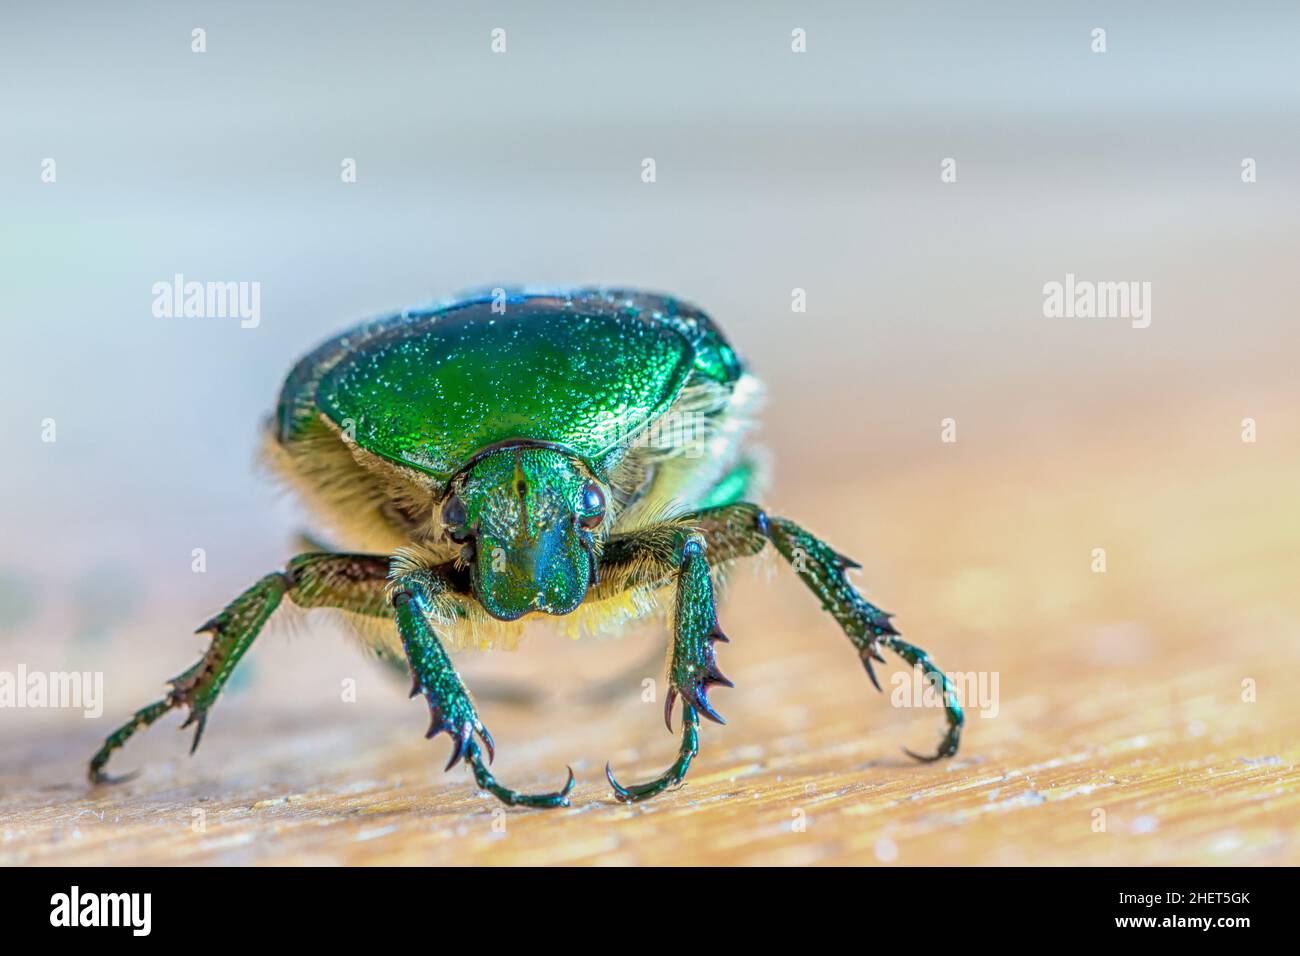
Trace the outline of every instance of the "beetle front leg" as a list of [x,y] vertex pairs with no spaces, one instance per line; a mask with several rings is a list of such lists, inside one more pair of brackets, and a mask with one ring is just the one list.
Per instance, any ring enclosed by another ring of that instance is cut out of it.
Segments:
[[947,724],[946,732],[934,755],[924,756],[905,750],[913,758],[927,762],[953,756],[958,750],[964,715],[951,681],[923,650],[902,640],[890,620],[891,616],[867,601],[848,580],[845,572],[859,565],[790,520],[769,516],[758,506],[746,501],[706,510],[684,516],[704,534],[714,560],[721,562],[758,554],[769,540],[840,625],[854,645],[875,688],[881,689],[872,661],[882,661],[881,648],[895,652],[910,665],[921,668],[927,680],[942,692]]
[[212,641],[201,659],[172,681],[168,696],[137,711],[132,719],[109,735],[89,763],[88,776],[92,783],[120,782],[133,776],[113,777],[103,771],[113,753],[135,734],[174,709],[188,706],[190,713],[182,728],[196,726],[190,753],[198,748],[210,711],[235,668],[286,595],[301,607],[333,607],[373,616],[385,616],[391,613],[383,595],[390,560],[384,555],[309,553],[293,558],[283,572],[268,574],[228,604],[222,611],[199,628],[197,633],[209,633]]
[[103,745],[90,761],[88,775],[92,783],[121,782],[135,776],[112,777],[103,771],[113,752],[121,747],[138,731],[150,725],[172,709],[188,706],[191,712],[181,727],[197,726],[189,753],[195,752],[202,738],[209,711],[237,664],[278,605],[289,586],[285,574],[275,573],[263,578],[229,604],[222,612],[200,627],[196,633],[211,632],[212,640],[207,651],[199,661],[169,683],[173,686],[167,696],[137,711],[130,720],[107,737]]
[[575,779],[571,768],[567,783],[560,791],[541,794],[526,794],[501,786],[484,765],[477,737],[487,749],[489,763],[494,758],[494,746],[491,736],[479,718],[471,697],[431,625],[435,600],[446,588],[434,569],[404,573],[394,579],[391,586],[391,598],[402,643],[407,656],[413,678],[412,696],[423,693],[430,708],[433,720],[425,737],[431,738],[445,732],[452,740],[452,752],[445,769],[449,770],[462,758],[472,768],[478,786],[510,806],[567,807]]
[[669,666],[669,689],[666,695],[664,717],[670,731],[672,710],[678,696],[682,698],[682,737],[678,757],[666,771],[646,783],[625,787],[618,783],[607,763],[606,774],[617,799],[626,803],[645,799],[681,783],[698,751],[698,713],[718,723],[724,723],[707,698],[711,685],[735,686],[718,670],[713,643],[727,640],[718,625],[709,565],[705,557],[705,540],[701,534],[692,533],[684,537],[676,556],[678,564],[673,629],[673,643]]

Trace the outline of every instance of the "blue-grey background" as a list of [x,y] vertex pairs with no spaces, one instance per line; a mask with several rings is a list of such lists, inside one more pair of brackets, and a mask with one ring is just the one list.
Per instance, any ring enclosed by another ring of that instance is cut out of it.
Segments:
[[[1294,53],[1300,10],[1291,4],[818,4],[339,4],[49,4],[6,8],[0,33],[0,187],[3,233],[5,499],[17,526],[4,545],[51,562],[88,560],[110,533],[138,560],[184,545],[201,521],[258,531],[265,521],[248,463],[252,438],[287,366],[310,345],[353,319],[483,283],[614,281],[670,290],[710,307],[772,384],[781,407],[809,414],[830,390],[843,404],[847,438],[895,448],[954,403],[972,417],[985,401],[1067,411],[1145,389],[1149,379],[1227,389],[1294,370],[1300,73]],[[1122,322],[1055,324],[1041,318],[1041,284],[1065,274],[1155,282],[1154,327],[1135,333]],[[253,331],[222,320],[154,319],[150,286],[179,272],[196,279],[261,281],[263,324]],[[40,419],[58,420],[57,448],[38,444]],[[809,313],[790,314],[790,288],[808,289]],[[959,182],[939,184],[939,161],[957,158]],[[1256,157],[1260,182],[1242,185],[1239,161]],[[791,27],[808,30],[808,53],[790,53]],[[1108,29],[1108,52],[1089,52],[1092,27]],[[489,31],[507,29],[508,53],[490,53]],[[190,53],[192,27],[207,29],[208,52]],[[357,159],[358,183],[339,181],[343,158]],[[658,182],[640,182],[640,161],[656,158]],[[57,160],[57,184],[39,181],[43,158]],[[803,427],[776,436],[798,443]]]

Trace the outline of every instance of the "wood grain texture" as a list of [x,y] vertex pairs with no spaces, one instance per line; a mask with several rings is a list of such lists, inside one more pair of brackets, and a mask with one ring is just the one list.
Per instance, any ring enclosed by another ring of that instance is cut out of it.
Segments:
[[[572,810],[507,810],[476,791],[466,770],[443,775],[446,741],[423,742],[424,707],[347,645],[319,611],[296,624],[294,641],[267,640],[253,650],[253,680],[218,705],[197,758],[184,756],[188,740],[166,732],[176,716],[126,748],[115,769],[145,768],[141,778],[120,787],[93,790],[82,782],[83,765],[107,729],[156,694],[160,678],[180,670],[201,645],[182,636],[208,609],[198,591],[153,603],[126,639],[97,658],[109,681],[104,718],[20,711],[0,713],[0,862],[7,864],[1021,864],[1297,864],[1300,820],[1300,697],[1294,685],[1300,662],[1295,437],[1255,447],[1238,442],[1228,409],[1220,447],[1208,448],[1201,433],[1129,434],[1107,422],[1089,444],[1046,437],[1014,454],[958,446],[894,469],[855,469],[814,482],[791,464],[775,504],[863,563],[856,579],[945,670],[997,674],[996,715],[982,717],[974,701],[961,755],[951,762],[918,766],[898,751],[938,740],[940,712],[891,705],[890,669],[882,696],[871,689],[847,641],[784,568],[737,574],[725,597],[720,663],[738,687],[713,694],[729,725],[704,727],[702,751],[684,789],[631,808],[613,802],[601,774],[607,757],[625,782],[666,766],[676,746],[661,724],[661,702],[643,702],[641,677],[662,681],[659,667],[639,669],[606,704],[580,700],[583,689],[642,658],[663,639],[652,626],[620,639],[571,642],[539,632],[520,652],[464,659],[470,687],[506,680],[541,689],[533,707],[482,700],[483,716],[498,742],[497,775],[510,786],[554,787],[570,762],[580,776]],[[42,663],[39,646],[17,644],[5,659]],[[1096,547],[1106,548],[1106,573],[1089,567]],[[340,699],[347,679],[356,680],[357,702]]]

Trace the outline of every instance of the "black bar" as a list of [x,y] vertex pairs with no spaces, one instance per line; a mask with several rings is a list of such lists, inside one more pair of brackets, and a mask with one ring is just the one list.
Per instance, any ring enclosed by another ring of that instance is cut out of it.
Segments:
[[[1293,869],[1009,869],[729,870],[570,870],[554,874],[493,869],[30,869],[1,871],[0,914],[9,933],[116,937],[129,945],[142,938],[162,941],[340,943],[340,927],[374,937],[376,946],[405,945],[418,937],[442,948],[475,925],[498,944],[516,934],[524,943],[561,942],[564,934],[584,935],[601,927],[617,939],[660,934],[672,926],[704,933],[723,946],[729,933],[744,935],[783,924],[803,935],[811,948],[862,925],[930,935],[936,945],[970,941],[1131,939],[1185,943],[1194,937],[1229,944],[1259,930],[1283,932],[1294,927]],[[118,908],[118,926],[54,926],[51,919],[69,924],[75,885],[81,918]],[[104,904],[99,894],[149,894],[148,935],[143,935],[143,895],[131,911],[120,896]]]

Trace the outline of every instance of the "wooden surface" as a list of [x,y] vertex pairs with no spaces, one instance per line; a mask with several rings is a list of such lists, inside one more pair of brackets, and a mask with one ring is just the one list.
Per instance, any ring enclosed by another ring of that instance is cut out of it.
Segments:
[[[1194,432],[1132,430],[1100,422],[1087,441],[1049,438],[1013,451],[959,445],[896,467],[831,476],[799,495],[799,462],[786,465],[775,507],[804,521],[865,565],[858,576],[868,595],[896,613],[903,632],[950,671],[997,673],[997,713],[983,718],[973,706],[961,755],[952,762],[917,766],[898,751],[937,740],[939,712],[890,706],[890,669],[876,694],[835,625],[782,567],[736,575],[721,614],[732,642],[719,657],[738,688],[714,692],[728,726],[704,728],[702,753],[684,789],[631,809],[613,802],[601,774],[607,757],[625,781],[659,771],[676,746],[634,675],[607,704],[578,699],[586,688],[643,657],[662,638],[650,627],[618,639],[576,642],[538,632],[520,652],[464,659],[470,686],[509,680],[542,689],[536,706],[480,702],[499,749],[495,769],[509,785],[550,788],[571,762],[580,777],[572,810],[505,809],[476,791],[466,770],[443,774],[447,743],[423,741],[424,707],[346,644],[327,617],[315,613],[254,648],[252,679],[218,705],[198,757],[188,758],[172,718],[126,748],[115,769],[145,768],[132,784],[92,791],[82,782],[83,764],[106,731],[186,664],[201,644],[186,631],[228,594],[181,593],[148,608],[130,639],[103,660],[109,704],[101,721],[62,714],[4,713],[0,742],[0,862],[8,864],[836,864],[1297,864],[1300,817],[1300,722],[1295,435],[1244,446],[1230,409],[1205,409]],[[1106,547],[1107,572],[1090,570],[1096,547]],[[357,702],[340,700],[347,679],[357,681]]]

